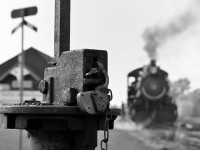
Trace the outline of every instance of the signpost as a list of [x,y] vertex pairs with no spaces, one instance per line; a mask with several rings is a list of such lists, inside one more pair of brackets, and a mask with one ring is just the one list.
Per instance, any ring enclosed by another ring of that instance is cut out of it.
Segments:
[[33,6],[35,7],[31,7],[19,9],[14,10],[11,12],[11,16],[12,18],[16,18],[28,16],[35,15],[37,14],[37,7]]
[[[25,59],[24,54],[24,25],[25,25],[30,28],[36,32],[37,32],[37,27],[36,27],[33,25],[27,22],[24,18],[24,17],[33,15],[37,14],[37,7],[33,6],[35,7],[31,7],[19,9],[13,10],[11,13],[11,17],[14,18],[22,18],[22,22],[18,25],[12,30],[12,34],[14,34],[21,26],[22,30],[22,41],[21,46],[22,44],[21,49],[22,47],[21,56],[20,62],[21,68],[21,73],[20,90],[20,103],[24,102],[23,101],[23,71]],[[19,141],[20,139],[19,144],[19,150],[22,150],[22,132],[20,129]]]

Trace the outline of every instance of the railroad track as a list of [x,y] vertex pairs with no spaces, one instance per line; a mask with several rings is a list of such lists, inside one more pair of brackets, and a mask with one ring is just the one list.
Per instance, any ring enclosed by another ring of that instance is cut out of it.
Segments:
[[200,120],[198,117],[197,119],[191,118],[193,119],[189,118],[186,118],[178,120],[177,125],[177,129],[182,132],[183,132],[185,138],[183,138],[184,145],[188,148],[186,149],[193,150],[199,150],[200,148]]
[[[172,150],[200,150],[200,119],[194,119],[188,118],[190,119],[182,119],[177,121],[174,127],[166,126],[159,126],[155,128],[151,129],[147,129],[141,130],[139,128],[131,131],[131,127],[127,133],[132,136],[136,139],[141,142],[145,145],[152,148],[152,149],[159,150],[163,149]],[[125,126],[125,122],[121,122],[124,123],[120,126]]]

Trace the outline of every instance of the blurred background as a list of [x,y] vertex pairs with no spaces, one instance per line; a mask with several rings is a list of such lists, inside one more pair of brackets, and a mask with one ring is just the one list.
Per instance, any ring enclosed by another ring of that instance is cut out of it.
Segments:
[[[199,13],[200,2],[197,0],[153,0],[149,1],[141,0],[127,0],[123,1],[119,0],[99,0],[73,0],[71,3],[71,50],[83,48],[100,49],[107,50],[109,57],[109,69],[110,83],[109,88],[113,89],[114,99],[111,104],[120,106],[122,102],[126,102],[127,98],[127,90],[126,79],[128,72],[145,64],[149,63],[149,56],[144,47],[148,44],[149,40],[144,35],[151,34],[159,39],[156,46],[156,54],[157,64],[169,73],[169,80],[173,82],[186,77],[190,82],[190,91],[200,87],[200,72],[198,68],[200,61],[199,57],[200,55],[199,47],[200,33],[199,22],[200,18]],[[24,50],[32,47],[52,57],[54,53],[54,0],[8,0],[6,1],[1,1],[0,17],[1,19],[0,29],[1,33],[0,35],[1,43],[0,47],[1,51],[0,60],[0,64],[13,57],[21,52],[21,31],[19,30],[12,36],[11,31],[22,19],[11,19],[11,10],[32,6],[38,6],[38,14],[35,16],[26,17],[27,21],[38,27],[38,33],[25,27],[25,33]]]
[[[114,97],[111,104],[116,107],[121,107],[122,103],[127,103],[127,77],[128,73],[135,69],[150,63],[151,58],[157,60],[157,65],[169,73],[170,91],[178,106],[179,116],[196,117],[200,116],[200,71],[199,67],[200,63],[200,0],[119,0],[71,0],[71,50],[86,48],[93,49],[108,50],[108,71],[110,79],[109,89],[112,89]],[[0,42],[0,63],[1,65],[17,55],[21,52],[21,30],[16,31],[13,35],[11,33],[12,29],[21,22],[21,18],[15,19],[11,19],[11,10],[33,6],[37,6],[38,12],[36,16],[26,17],[26,20],[38,28],[38,33],[26,27],[24,37],[24,50],[30,49],[31,47],[51,57],[54,57],[54,22],[55,0],[7,0],[0,2]],[[12,136],[13,132],[7,135]],[[0,78],[2,76],[0,68]],[[37,93],[34,94],[41,98]],[[6,87],[1,86],[2,89]],[[31,99],[34,97],[27,97]]]

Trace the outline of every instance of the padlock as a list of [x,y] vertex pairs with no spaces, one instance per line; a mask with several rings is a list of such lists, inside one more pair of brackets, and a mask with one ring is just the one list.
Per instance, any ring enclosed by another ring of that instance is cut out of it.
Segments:
[[90,114],[98,114],[102,113],[107,109],[110,99],[109,92],[110,90],[108,89],[109,79],[108,75],[105,69],[102,69],[102,71],[105,77],[106,81],[105,81],[104,85],[97,86],[94,91],[81,92],[77,94],[77,103],[80,109],[84,112]]
[[97,90],[93,90],[95,91],[82,92],[78,93],[77,98],[77,102],[79,107],[82,111],[87,113],[90,114],[98,114],[103,113],[106,109],[108,105],[109,99],[108,95],[107,93],[103,93]]

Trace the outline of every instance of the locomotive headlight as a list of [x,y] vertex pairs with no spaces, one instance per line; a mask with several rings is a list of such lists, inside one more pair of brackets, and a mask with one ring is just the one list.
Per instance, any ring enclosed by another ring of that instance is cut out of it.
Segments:
[[150,88],[153,90],[157,90],[159,88],[157,84],[153,83],[150,85]]
[[140,90],[141,88],[141,91],[144,97],[145,96],[147,99],[152,100],[156,100],[161,99],[164,95],[165,97],[165,95],[167,91],[166,83],[164,79],[163,78],[158,76],[151,75],[147,77],[143,80]]

